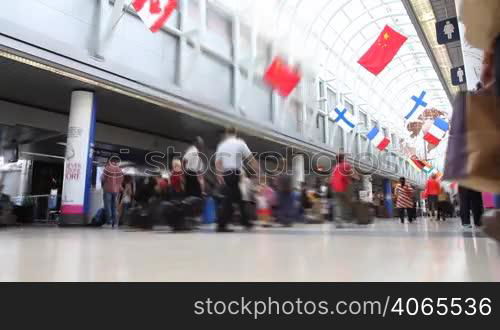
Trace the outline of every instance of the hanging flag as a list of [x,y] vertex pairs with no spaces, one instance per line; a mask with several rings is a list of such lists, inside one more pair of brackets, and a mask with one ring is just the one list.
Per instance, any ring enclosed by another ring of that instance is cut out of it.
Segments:
[[385,150],[390,143],[390,140],[386,137],[385,137],[383,133],[379,128],[375,127],[367,134],[367,137],[372,143],[375,147],[381,151]]
[[423,170],[425,168],[425,164],[415,155],[412,155],[408,160],[411,165],[416,169],[419,171]]
[[420,107],[424,107],[424,108],[428,105],[424,100],[425,94],[426,96],[426,91],[422,91],[419,97],[413,95],[411,99],[416,103],[412,109],[405,117],[406,120],[414,120],[417,115],[419,114],[418,111]]
[[346,131],[351,132],[355,127],[354,119],[353,115],[349,113],[347,109],[345,109],[341,111],[337,108],[335,108],[333,115],[333,119],[334,123],[336,123]]
[[289,96],[292,91],[293,91],[300,81],[301,77],[299,73],[288,65],[282,58],[276,57],[266,71],[264,75],[264,81],[266,82],[282,96],[285,97]]
[[421,160],[421,162],[424,164],[424,168],[421,169],[427,174],[429,174],[433,172],[434,170],[434,168],[432,164],[426,161]]
[[152,32],[157,32],[162,29],[173,12],[177,8],[177,4],[178,0],[133,0],[132,5],[137,13],[141,19]]
[[390,63],[407,39],[407,37],[402,35],[386,25],[373,45],[368,50],[357,62],[370,72],[376,75],[383,71],[386,66]]
[[436,145],[438,145],[445,136],[449,129],[449,124],[444,120],[440,118],[437,118],[432,125],[428,131],[424,136],[424,139],[431,144]]

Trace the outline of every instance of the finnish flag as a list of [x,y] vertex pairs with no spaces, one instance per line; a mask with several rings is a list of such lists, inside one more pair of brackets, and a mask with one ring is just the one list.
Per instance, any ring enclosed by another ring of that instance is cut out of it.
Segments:
[[367,134],[367,137],[375,147],[381,151],[385,150],[390,143],[390,140],[386,137],[385,137],[383,133],[379,128],[375,127]]
[[438,145],[444,138],[449,129],[449,124],[444,120],[440,118],[437,118],[429,130],[424,136],[424,140],[433,145]]
[[333,114],[331,114],[331,115],[333,119],[334,123],[336,123],[341,127],[347,132],[350,132],[356,127],[353,115],[349,113],[347,109],[342,110],[342,111],[337,108],[336,107]]

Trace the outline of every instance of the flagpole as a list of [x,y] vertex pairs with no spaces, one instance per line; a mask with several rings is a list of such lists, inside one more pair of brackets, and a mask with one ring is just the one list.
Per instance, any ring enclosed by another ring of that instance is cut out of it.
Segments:
[[423,140],[424,148],[424,157],[425,161],[429,160],[426,158],[428,158],[426,146],[426,142],[427,141]]

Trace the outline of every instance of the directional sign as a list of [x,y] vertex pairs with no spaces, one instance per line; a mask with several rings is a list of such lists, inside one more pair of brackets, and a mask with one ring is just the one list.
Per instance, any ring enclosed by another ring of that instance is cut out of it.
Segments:
[[446,44],[451,42],[460,41],[460,32],[457,18],[455,17],[453,18],[449,18],[445,20],[436,23],[436,31],[438,44]]
[[457,86],[467,83],[465,69],[464,65],[459,67],[453,68],[451,70],[451,75],[452,85]]

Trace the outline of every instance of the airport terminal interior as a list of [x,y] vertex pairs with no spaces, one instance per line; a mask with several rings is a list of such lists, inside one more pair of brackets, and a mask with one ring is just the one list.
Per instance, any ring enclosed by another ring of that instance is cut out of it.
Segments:
[[487,85],[485,64],[490,53],[467,40],[462,7],[465,0],[103,0],[28,0],[4,2],[0,11],[0,281],[102,281],[109,282],[152,281],[390,282],[500,281],[500,199],[497,174],[483,173],[482,187],[467,184],[452,172],[457,168],[451,157],[458,146],[452,143],[455,98]]

